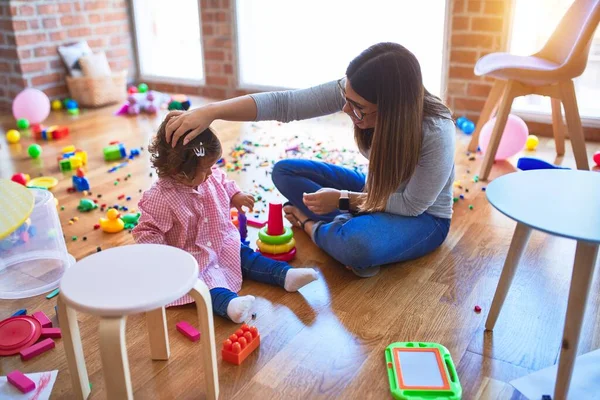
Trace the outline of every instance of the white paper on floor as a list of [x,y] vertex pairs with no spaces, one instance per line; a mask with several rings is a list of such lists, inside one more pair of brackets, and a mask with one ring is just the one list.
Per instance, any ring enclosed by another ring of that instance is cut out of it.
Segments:
[[21,393],[18,389],[8,382],[6,376],[0,376],[0,399],[21,400],[28,400],[32,399],[39,400],[48,400],[49,398],[59,370],[50,371],[37,373],[29,373],[25,374],[27,377],[35,382],[36,388],[32,391],[26,394]]
[[[568,399],[584,399],[589,400],[596,399],[600,399],[600,349],[583,355],[576,358],[574,370],[571,380]],[[553,396],[557,372],[557,364],[521,378],[511,381],[511,385],[529,399],[534,400],[542,399],[542,395],[547,394]]]

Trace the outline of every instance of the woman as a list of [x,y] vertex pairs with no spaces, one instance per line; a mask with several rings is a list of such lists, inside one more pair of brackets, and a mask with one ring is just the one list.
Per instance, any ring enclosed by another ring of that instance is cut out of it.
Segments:
[[448,234],[452,212],[452,185],[454,178],[455,128],[449,109],[443,103],[424,88],[419,63],[413,54],[401,45],[393,43],[379,43],[368,48],[349,64],[345,78],[308,89],[257,94],[235,98],[185,112],[175,112],[167,127],[167,134],[173,145],[184,135],[184,142],[191,140],[217,119],[240,121],[277,120],[283,122],[312,118],[343,110],[354,122],[354,137],[360,151],[369,161],[367,176],[356,171],[322,162],[294,159],[280,161],[273,168],[273,182],[289,202],[284,208],[288,220],[305,231],[319,247],[362,277],[375,275],[383,265],[421,257],[439,247]]

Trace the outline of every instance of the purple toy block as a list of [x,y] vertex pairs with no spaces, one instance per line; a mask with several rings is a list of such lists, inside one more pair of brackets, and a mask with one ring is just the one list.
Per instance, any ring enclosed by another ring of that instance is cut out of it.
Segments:
[[25,394],[34,390],[36,386],[34,381],[28,378],[28,377],[18,370],[15,370],[7,375],[7,381],[14,386],[20,391]]
[[194,342],[200,339],[200,332],[195,329],[195,328],[185,321],[180,322],[176,324],[176,329],[181,333],[192,341]]

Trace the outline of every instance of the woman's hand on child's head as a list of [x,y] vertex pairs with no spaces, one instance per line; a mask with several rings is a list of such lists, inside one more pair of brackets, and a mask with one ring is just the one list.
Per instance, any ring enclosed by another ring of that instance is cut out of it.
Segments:
[[209,127],[214,120],[214,118],[208,108],[203,107],[192,110],[186,111],[175,110],[168,113],[166,117],[168,121],[166,128],[166,141],[171,144],[174,148],[182,136],[185,136],[183,143],[185,145]]
[[241,213],[246,212],[241,208],[245,206],[248,210],[252,210],[254,206],[255,201],[253,195],[243,192],[239,192],[232,197],[231,201],[231,205],[237,209]]
[[306,194],[303,195],[303,201],[309,210],[316,214],[321,215],[330,213],[338,209],[340,194],[339,190],[331,188],[323,188],[314,193]]

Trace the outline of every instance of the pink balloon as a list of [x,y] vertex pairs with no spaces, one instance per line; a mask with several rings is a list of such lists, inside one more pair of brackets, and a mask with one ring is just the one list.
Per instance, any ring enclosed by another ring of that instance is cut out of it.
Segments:
[[[526,123],[518,116],[510,114],[503,132],[498,149],[496,153],[495,160],[504,160],[516,154],[524,148],[529,132]],[[485,154],[496,122],[496,118],[493,118],[484,125],[481,131],[479,139],[479,144],[481,151]]]
[[23,118],[28,120],[30,123],[35,124],[42,123],[48,116],[50,112],[50,101],[45,93],[37,89],[31,88],[27,88],[20,92],[13,101],[12,105],[13,115],[15,119],[19,119]]

